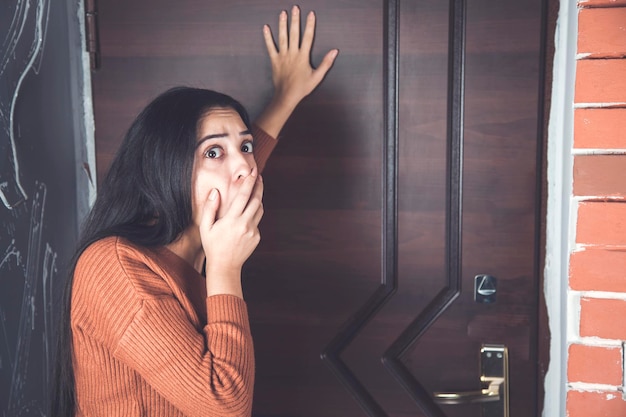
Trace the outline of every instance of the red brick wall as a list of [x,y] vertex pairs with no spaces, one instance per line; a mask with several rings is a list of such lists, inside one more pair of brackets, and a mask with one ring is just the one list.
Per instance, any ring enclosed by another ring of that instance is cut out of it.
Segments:
[[591,0],[579,1],[577,58],[574,112],[573,186],[574,202],[577,213],[575,245],[570,256],[569,297],[579,310],[569,312],[568,320],[574,333],[569,338],[567,380],[568,384],[567,417],[626,417],[624,346],[626,342],[626,0]]

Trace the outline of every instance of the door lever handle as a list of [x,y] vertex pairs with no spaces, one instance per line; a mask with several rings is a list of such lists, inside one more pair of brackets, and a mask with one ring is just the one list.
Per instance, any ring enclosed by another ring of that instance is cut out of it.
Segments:
[[477,391],[457,392],[438,392],[434,393],[435,401],[440,404],[459,404],[478,403],[500,401],[500,385],[504,382],[504,378],[495,378],[490,383],[488,387]]
[[480,390],[461,392],[435,392],[433,396],[436,403],[449,405],[479,403],[483,403],[483,416],[488,417],[509,417],[508,360],[508,349],[502,345],[482,345],[480,353],[480,379],[482,387]]

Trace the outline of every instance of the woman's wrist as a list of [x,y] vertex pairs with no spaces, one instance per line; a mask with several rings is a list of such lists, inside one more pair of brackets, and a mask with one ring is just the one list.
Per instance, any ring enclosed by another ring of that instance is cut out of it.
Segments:
[[214,269],[207,268],[206,273],[206,284],[207,296],[223,294],[228,294],[237,296],[243,299],[243,293],[241,281],[241,268],[228,269],[218,268],[212,268]]

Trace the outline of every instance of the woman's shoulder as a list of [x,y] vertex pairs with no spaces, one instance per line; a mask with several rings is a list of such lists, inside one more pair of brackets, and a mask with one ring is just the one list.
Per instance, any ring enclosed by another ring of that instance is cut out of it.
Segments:
[[[73,315],[81,319],[76,321],[86,328],[95,328],[90,317],[99,317],[116,321],[120,311],[125,312],[122,316],[129,319],[135,311],[152,302],[168,302],[175,299],[187,306],[184,289],[180,287],[173,273],[176,269],[167,263],[172,261],[158,248],[149,248],[138,245],[118,236],[114,236],[101,239],[91,244],[82,252],[75,269],[72,293]],[[123,329],[126,325],[119,325]]]
[[145,264],[141,260],[143,250],[139,247],[118,237],[106,237],[90,244],[81,254],[76,264],[73,277],[71,303],[72,327],[112,345],[119,339],[149,296],[141,290],[140,282],[144,279],[145,273],[136,274],[130,269],[132,264],[140,265]]
[[135,244],[119,236],[112,236],[101,239],[90,244],[81,254],[77,262],[74,275],[75,285],[85,285],[91,287],[101,285],[121,287],[127,287],[131,290],[140,298],[159,296],[170,292],[164,279],[168,272],[163,269],[153,251],[148,248]]
[[130,250],[140,253],[146,251],[146,249],[129,241],[129,240],[119,236],[108,236],[95,241],[91,243],[86,247],[81,255],[81,257],[85,254],[99,254],[103,255],[110,254],[119,250],[119,249]]
[[135,262],[144,263],[148,258],[150,253],[149,249],[137,245],[124,238],[117,236],[109,236],[96,241],[87,246],[80,255],[77,264],[77,268],[80,266],[89,266],[94,264],[100,268],[104,264],[118,264],[121,266]]

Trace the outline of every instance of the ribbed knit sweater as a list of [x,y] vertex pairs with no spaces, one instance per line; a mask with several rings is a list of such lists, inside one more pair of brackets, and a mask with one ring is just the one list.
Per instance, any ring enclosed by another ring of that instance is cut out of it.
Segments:
[[[75,269],[72,293],[71,321],[77,406],[76,416],[185,416],[228,417],[251,415],[255,364],[246,304],[241,298],[230,295],[216,295],[207,297],[204,277],[183,259],[164,247],[150,249],[137,246],[124,239],[113,236],[93,243],[81,254]],[[255,155],[261,171],[277,141],[255,128]]]

